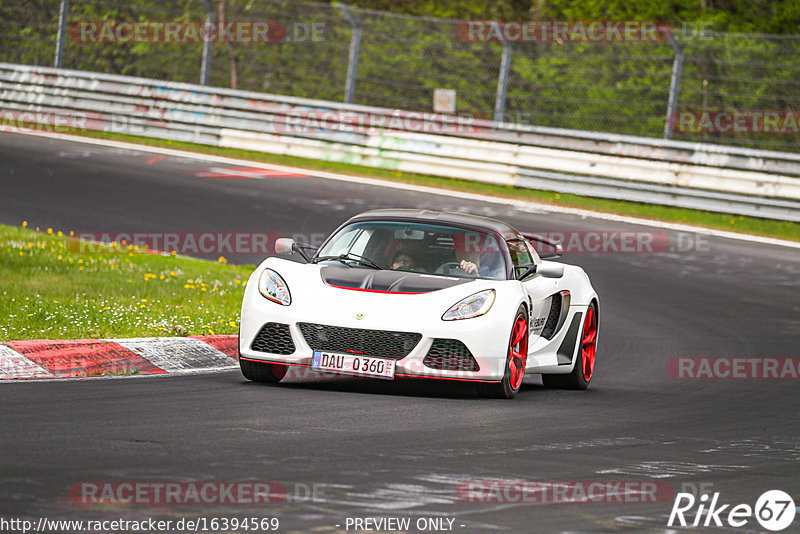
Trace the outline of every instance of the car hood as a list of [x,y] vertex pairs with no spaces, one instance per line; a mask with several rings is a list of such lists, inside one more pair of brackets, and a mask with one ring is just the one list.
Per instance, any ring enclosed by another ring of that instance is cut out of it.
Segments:
[[390,270],[380,270],[339,266],[323,266],[320,270],[321,279],[326,285],[346,289],[395,293],[426,293],[472,282],[472,279],[442,276]]

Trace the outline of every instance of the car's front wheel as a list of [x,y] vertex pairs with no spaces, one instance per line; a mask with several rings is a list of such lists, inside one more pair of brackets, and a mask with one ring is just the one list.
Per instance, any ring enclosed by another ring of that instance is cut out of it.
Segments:
[[241,371],[244,377],[250,381],[264,383],[278,383],[286,374],[287,367],[283,365],[273,364],[265,362],[259,362],[243,359],[240,356],[239,360]]
[[522,304],[516,313],[511,332],[503,379],[497,383],[485,384],[485,392],[488,397],[512,399],[521,387],[524,376],[527,359],[529,334],[528,323],[528,313]]

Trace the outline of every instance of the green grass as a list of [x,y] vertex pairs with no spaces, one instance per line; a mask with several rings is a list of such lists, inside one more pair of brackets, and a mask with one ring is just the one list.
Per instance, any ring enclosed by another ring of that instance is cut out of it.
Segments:
[[244,287],[253,267],[228,265],[223,258],[215,262],[173,255],[152,254],[141,248],[86,243],[49,229],[36,230],[0,225],[0,340],[106,338],[150,336],[177,336],[211,334],[236,334]]
[[275,164],[300,167],[311,170],[319,170],[433,187],[536,202],[632,216],[648,219],[680,223],[729,231],[800,241],[800,223],[756,218],[673,207],[595,198],[490,184],[471,181],[428,176],[337,162],[324,161],[237,149],[215,147],[191,143],[154,139],[122,134],[88,131],[81,131],[80,136],[119,140],[141,144],[230,157]]

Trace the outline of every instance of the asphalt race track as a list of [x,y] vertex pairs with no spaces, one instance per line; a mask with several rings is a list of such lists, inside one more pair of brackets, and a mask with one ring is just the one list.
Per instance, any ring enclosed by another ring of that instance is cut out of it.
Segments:
[[[244,517],[279,517],[281,532],[345,532],[348,518],[392,517],[417,518],[451,518],[454,532],[666,532],[675,492],[696,488],[719,493],[720,503],[753,504],[765,490],[782,489],[800,503],[800,397],[797,379],[692,380],[671,378],[666,363],[676,357],[778,358],[799,356],[800,334],[800,250],[727,239],[665,230],[673,249],[658,253],[567,253],[563,260],[584,266],[601,298],[598,367],[589,392],[544,390],[538,377],[529,377],[515,401],[477,398],[466,385],[324,379],[273,387],[246,382],[238,372],[179,377],[98,379],[0,384],[0,516],[55,519]],[[316,178],[217,179],[196,174],[217,164],[190,159],[3,132],[0,136],[0,223],[89,232],[268,232],[314,236],[327,233],[347,217],[373,207],[411,207],[463,211],[505,219],[523,231],[656,231],[648,227],[514,206]],[[268,481],[281,483],[289,492],[285,502],[267,505],[79,506],[69,500],[69,488],[85,481],[133,482]],[[672,491],[658,502],[519,502],[511,496],[500,502],[479,502],[458,492],[465,482],[482,481],[634,481],[667,484]],[[687,528],[687,532],[764,531],[752,518],[746,528]],[[261,257],[237,253],[229,260],[255,264]],[[798,532],[798,518],[788,531]]]

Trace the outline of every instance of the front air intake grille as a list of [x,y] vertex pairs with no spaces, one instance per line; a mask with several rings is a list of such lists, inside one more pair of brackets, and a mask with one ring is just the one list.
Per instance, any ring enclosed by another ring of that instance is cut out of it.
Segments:
[[370,356],[400,360],[408,355],[421,339],[421,334],[417,333],[359,329],[307,323],[298,323],[300,330],[309,346],[314,350],[337,352],[361,353]]
[[465,371],[475,372],[479,370],[479,365],[469,350],[461,341],[453,339],[435,339],[431,347],[423,361],[424,365],[430,368],[442,370]]
[[251,345],[251,349],[256,351],[276,354],[287,355],[295,353],[295,346],[292,339],[288,325],[277,323],[267,323],[261,329],[256,336]]

